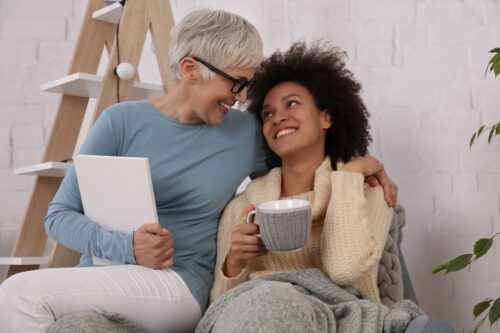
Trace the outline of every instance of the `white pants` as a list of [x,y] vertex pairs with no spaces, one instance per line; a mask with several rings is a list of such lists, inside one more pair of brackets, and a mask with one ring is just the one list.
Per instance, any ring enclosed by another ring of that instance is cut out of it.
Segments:
[[124,265],[120,266],[64,268],[36,270],[17,274],[4,281],[0,286],[0,331],[4,333],[45,332],[54,321],[69,314],[84,311],[91,311],[117,313],[135,322],[149,332],[174,332],[193,331],[201,317],[200,307],[182,279],[172,270],[155,270],[136,265]]

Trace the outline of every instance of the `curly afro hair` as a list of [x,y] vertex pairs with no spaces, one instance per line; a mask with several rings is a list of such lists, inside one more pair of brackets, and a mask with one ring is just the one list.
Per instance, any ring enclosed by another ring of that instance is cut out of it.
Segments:
[[[355,157],[366,155],[368,146],[372,139],[369,133],[368,113],[359,93],[361,89],[360,83],[355,80],[352,73],[346,68],[343,60],[345,53],[325,42],[316,42],[308,47],[304,42],[296,42],[285,52],[276,51],[268,58],[264,60],[255,75],[255,83],[249,94],[250,103],[247,110],[254,114],[262,121],[261,112],[266,95],[275,86],[284,82],[294,82],[306,88],[313,97],[316,105],[323,112],[328,112],[333,125],[326,131],[325,155],[330,156],[334,170],[336,161],[347,162]],[[275,166],[280,164],[278,160],[272,159],[269,166]]]

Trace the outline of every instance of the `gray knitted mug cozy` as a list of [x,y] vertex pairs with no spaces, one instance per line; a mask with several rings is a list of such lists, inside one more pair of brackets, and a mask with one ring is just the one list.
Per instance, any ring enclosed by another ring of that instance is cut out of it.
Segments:
[[266,247],[272,251],[292,251],[304,247],[308,242],[311,226],[311,207],[309,202],[305,200],[279,200],[275,201],[267,202],[257,205],[255,213],[250,212],[246,221],[251,222],[251,215],[255,214],[259,222],[261,239]]

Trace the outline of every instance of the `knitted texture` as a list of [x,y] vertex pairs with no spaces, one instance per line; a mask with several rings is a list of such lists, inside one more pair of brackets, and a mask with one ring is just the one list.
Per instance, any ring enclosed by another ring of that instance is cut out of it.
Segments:
[[[393,213],[384,200],[383,191],[380,186],[373,188],[364,183],[364,178],[361,174],[338,171],[333,172],[328,157],[316,171],[313,191],[294,196],[293,199],[302,199],[311,201],[312,215],[312,226],[309,241],[304,248],[288,253],[273,252],[249,261],[244,270],[237,276],[228,279],[222,272],[222,267],[231,246],[231,237],[233,226],[246,222],[246,207],[248,203],[257,204],[268,201],[281,199],[281,168],[275,168],[266,176],[258,179],[249,184],[245,192],[230,202],[226,208],[219,227],[217,259],[214,285],[211,296],[212,301],[230,289],[248,280],[275,273],[296,271],[308,268],[320,268],[335,283],[342,286],[352,286],[362,289],[373,299],[380,302],[377,280],[377,268],[389,230]],[[342,165],[338,164],[337,170],[341,170]]]
[[146,331],[133,322],[120,315],[112,313],[100,313],[93,311],[87,311],[68,315],[56,321],[48,328],[47,333],[94,333],[98,332],[115,333],[146,333]]
[[404,298],[404,288],[402,276],[402,269],[399,257],[399,246],[402,236],[401,229],[404,225],[404,212],[401,206],[398,206],[395,211],[390,228],[389,234],[387,238],[378,269],[377,284],[378,285],[382,303],[386,305],[390,306]]
[[291,273],[276,274],[244,283],[225,294],[210,306],[196,328],[195,333],[270,332],[307,332],[318,333],[322,332],[337,333],[403,333],[410,322],[425,313],[410,300],[403,300],[390,307],[371,301],[368,295],[359,289],[350,287],[341,287],[332,282],[324,273],[317,269],[308,269]]
[[266,213],[259,210],[258,215],[261,227],[260,230],[260,234],[263,242],[268,249],[275,251],[288,251],[297,249],[303,247],[307,242],[309,236],[311,213],[310,209],[304,209],[299,211],[286,212],[282,213]]

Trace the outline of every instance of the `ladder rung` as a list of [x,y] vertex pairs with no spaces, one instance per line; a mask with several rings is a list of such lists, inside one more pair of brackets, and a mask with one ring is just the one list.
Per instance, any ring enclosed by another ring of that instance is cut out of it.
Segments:
[[103,8],[93,12],[92,17],[94,19],[110,23],[116,24],[118,23],[122,13],[123,7],[119,2],[117,2]]
[[49,261],[50,257],[46,256],[44,257],[0,257],[0,265],[45,265],[49,263]]
[[14,173],[17,175],[30,175],[52,177],[64,177],[67,171],[70,167],[72,163],[58,162],[47,162],[43,163],[38,164],[21,167],[14,169]]
[[[58,79],[41,85],[40,89],[43,91],[58,93],[75,96],[97,98],[100,90],[103,77],[97,75],[78,72],[65,77],[63,77]],[[163,86],[156,84],[140,82],[134,82],[130,95],[130,100],[150,99],[164,94]]]

